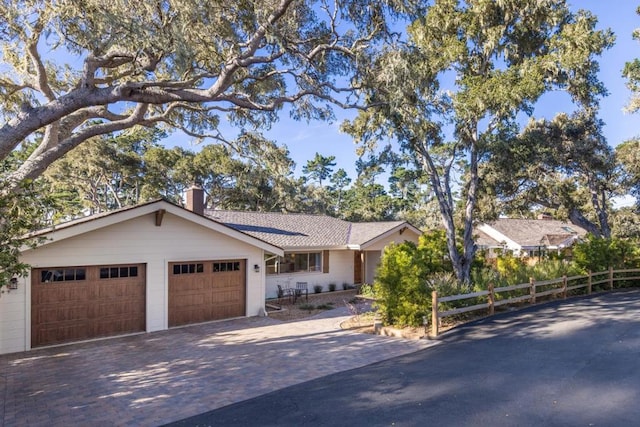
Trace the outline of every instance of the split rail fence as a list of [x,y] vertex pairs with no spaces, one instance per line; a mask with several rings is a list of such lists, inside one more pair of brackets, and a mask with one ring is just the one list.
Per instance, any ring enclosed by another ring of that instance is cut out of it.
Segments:
[[[495,287],[490,283],[487,290],[466,294],[439,297],[436,290],[432,292],[432,337],[438,336],[442,318],[480,310],[487,310],[489,315],[494,315],[496,307],[510,304],[525,303],[535,304],[538,298],[560,296],[565,299],[569,295],[590,295],[594,290],[612,290],[617,287],[627,286],[640,280],[640,269],[630,269],[614,270],[610,268],[609,270],[595,273],[591,272],[587,275],[567,277],[541,281],[537,281],[532,278],[526,283],[502,287]],[[450,305],[445,309],[440,311],[440,305]],[[465,301],[472,305],[464,305]],[[457,307],[450,307],[453,305],[462,305]]]

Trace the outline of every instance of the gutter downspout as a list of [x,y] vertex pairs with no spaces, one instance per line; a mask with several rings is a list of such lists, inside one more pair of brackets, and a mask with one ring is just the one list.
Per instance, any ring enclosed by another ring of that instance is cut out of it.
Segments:
[[269,316],[268,315],[266,304],[266,278],[267,274],[266,269],[266,263],[269,261],[274,259],[278,257],[278,255],[274,255],[269,257],[264,258],[262,267],[264,272],[264,276],[263,286],[265,298],[263,301],[263,305],[262,310],[265,317]]

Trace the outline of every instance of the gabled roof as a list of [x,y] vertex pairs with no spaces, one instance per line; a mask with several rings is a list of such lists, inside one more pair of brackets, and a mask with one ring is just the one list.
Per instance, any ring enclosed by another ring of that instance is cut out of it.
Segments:
[[349,245],[358,247],[358,249],[364,249],[368,246],[389,235],[398,231],[402,234],[405,230],[409,229],[418,235],[423,234],[420,230],[405,221],[383,221],[379,222],[352,223],[350,236],[349,239]]
[[367,244],[379,238],[404,227],[409,228],[419,235],[421,231],[404,221],[353,223],[336,218],[320,215],[286,213],[225,211],[219,210],[206,210],[204,215],[228,226],[266,241],[285,249],[320,248],[347,248],[360,249]]
[[406,223],[403,221],[390,221],[386,222],[375,222],[353,223],[352,226],[350,236],[350,243],[356,243],[360,244],[365,243],[390,230],[395,228],[400,225]]
[[[30,237],[46,237],[40,245],[45,245],[79,235],[111,225],[145,215],[156,214],[156,222],[160,216],[160,223],[162,216],[167,212],[200,225],[204,227],[278,255],[284,255],[282,248],[258,237],[248,234],[207,217],[202,216],[167,201],[160,199],[145,203],[116,210],[97,214],[81,218],[44,229],[30,235]],[[23,250],[31,249],[26,246]]]
[[502,247],[503,242],[499,242],[478,228],[474,232],[474,239],[477,246],[486,248],[493,247]]
[[361,250],[397,231],[404,232],[407,228],[419,235],[421,231],[405,221],[352,223],[336,218],[320,215],[206,210],[204,217],[165,200],[160,199],[138,205],[93,215],[67,222],[33,233],[30,237],[46,237],[43,245],[68,238],[141,216],[163,211],[161,216],[168,212],[216,231],[278,255],[284,255],[283,249],[329,249],[333,248]]
[[511,241],[522,247],[535,247],[543,245],[546,246],[557,247],[569,244],[576,239],[584,236],[588,233],[582,228],[573,224],[557,220],[547,219],[516,219],[502,218],[495,221],[481,225],[477,227],[479,237],[476,241],[479,245],[484,242],[484,246],[490,246],[491,240],[495,241],[494,246]]

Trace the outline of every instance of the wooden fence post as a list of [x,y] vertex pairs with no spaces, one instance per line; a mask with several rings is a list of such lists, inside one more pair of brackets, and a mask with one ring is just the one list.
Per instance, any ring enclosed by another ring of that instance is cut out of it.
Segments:
[[588,294],[589,296],[592,292],[592,272],[593,271],[589,270],[588,277]]
[[530,296],[531,296],[530,300],[530,304],[534,304],[537,302],[536,301],[535,281],[533,277],[530,277]]
[[613,283],[613,267],[609,267],[609,286],[610,290],[613,290],[614,286]]
[[438,307],[438,300],[437,291],[432,291],[432,334],[434,338],[438,336],[439,332],[439,328]]
[[566,299],[567,297],[567,276],[565,275],[563,275],[563,287],[562,289],[563,299]]
[[489,311],[488,315],[494,315],[495,311],[495,306],[494,308],[495,301],[494,286],[491,282],[488,285],[488,290],[489,294],[488,295]]

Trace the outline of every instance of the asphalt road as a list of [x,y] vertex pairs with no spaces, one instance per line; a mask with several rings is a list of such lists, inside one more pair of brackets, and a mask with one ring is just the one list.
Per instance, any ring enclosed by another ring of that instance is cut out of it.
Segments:
[[503,314],[466,325],[441,336],[439,345],[404,356],[304,383],[177,422],[175,426],[306,426],[640,426],[640,290],[632,290],[545,304],[518,311]]

